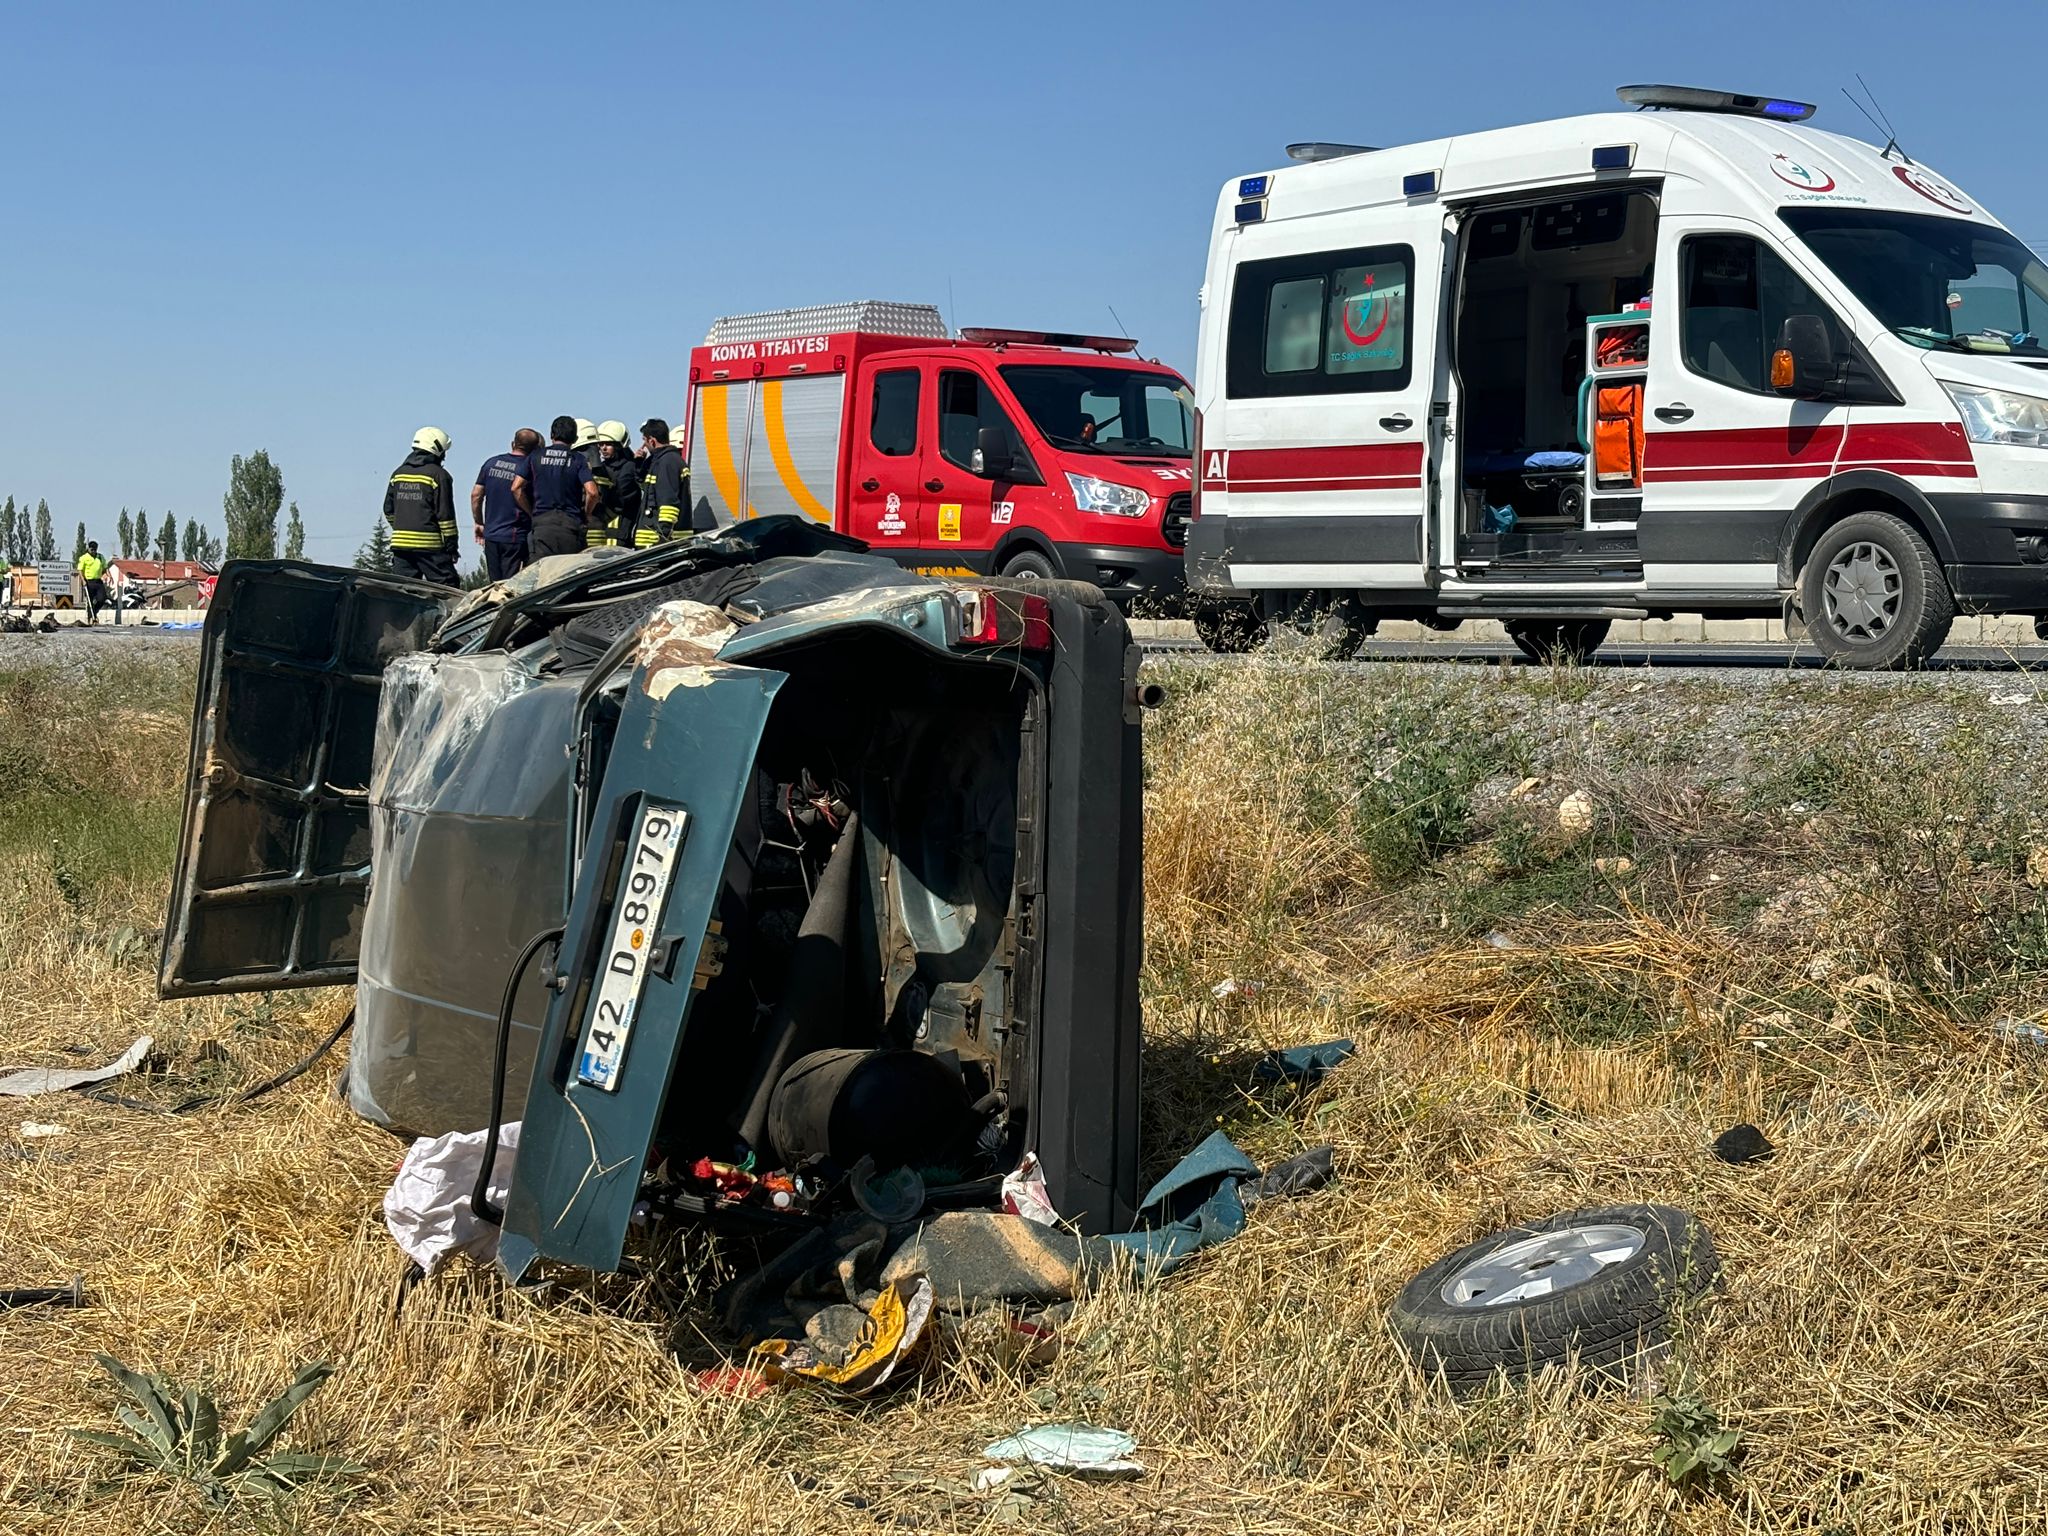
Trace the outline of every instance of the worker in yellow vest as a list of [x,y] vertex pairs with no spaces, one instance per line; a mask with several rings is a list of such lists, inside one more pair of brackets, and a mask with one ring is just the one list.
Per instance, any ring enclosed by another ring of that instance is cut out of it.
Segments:
[[75,568],[84,585],[87,608],[87,624],[96,623],[97,610],[110,601],[105,575],[109,564],[100,554],[97,541],[90,541],[84,554],[79,556]]

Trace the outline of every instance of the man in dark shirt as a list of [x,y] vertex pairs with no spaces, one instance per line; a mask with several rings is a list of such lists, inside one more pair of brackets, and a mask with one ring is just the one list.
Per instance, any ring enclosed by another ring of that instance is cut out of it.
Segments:
[[493,456],[482,465],[470,495],[476,539],[484,550],[487,575],[494,582],[515,575],[526,563],[526,543],[532,520],[531,500],[523,486],[514,487],[526,473],[531,454],[541,446],[539,432],[522,428],[512,437],[510,451]]
[[585,548],[585,528],[597,520],[599,495],[586,457],[574,447],[578,431],[576,419],[560,415],[551,422],[549,445],[530,456],[525,473],[514,479],[515,498],[522,490],[528,493],[533,514],[528,557],[535,560],[551,555],[576,553]]
[[670,445],[670,427],[663,418],[650,418],[642,424],[643,483],[635,545],[644,548],[676,538],[692,525],[683,521],[689,470],[678,449]]

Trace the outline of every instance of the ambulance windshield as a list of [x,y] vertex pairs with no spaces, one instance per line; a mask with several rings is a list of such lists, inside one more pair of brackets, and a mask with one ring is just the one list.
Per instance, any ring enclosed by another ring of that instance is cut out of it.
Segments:
[[1032,422],[1051,444],[1070,451],[1103,453],[1129,457],[1190,457],[1192,440],[1192,400],[1187,385],[1175,375],[1078,363],[1005,365],[999,371]]
[[2004,230],[1936,215],[1825,207],[1781,208],[1780,217],[1886,327],[1916,345],[1974,352],[2041,354],[2048,351],[2048,269],[2024,244]]

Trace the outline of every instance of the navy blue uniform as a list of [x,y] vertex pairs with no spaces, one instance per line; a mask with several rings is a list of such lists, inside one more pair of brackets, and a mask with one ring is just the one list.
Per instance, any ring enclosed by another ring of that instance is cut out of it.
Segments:
[[493,456],[481,466],[475,484],[484,490],[483,535],[487,572],[491,580],[502,580],[518,572],[525,563],[527,538],[532,521],[519,507],[512,490],[515,477],[530,477],[530,456],[510,451]]
[[578,552],[585,547],[584,487],[594,482],[585,454],[566,444],[552,443],[529,457],[528,476],[532,494],[533,520],[529,546],[531,558]]

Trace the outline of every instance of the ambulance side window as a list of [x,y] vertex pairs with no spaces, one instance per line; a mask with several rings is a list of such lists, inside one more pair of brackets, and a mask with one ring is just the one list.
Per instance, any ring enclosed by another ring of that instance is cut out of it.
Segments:
[[917,412],[919,397],[919,372],[913,368],[886,371],[876,374],[872,396],[870,440],[875,450],[882,455],[900,457],[914,454],[917,446]]
[[1396,391],[1410,384],[1412,321],[1407,297],[1414,256],[1408,245],[1349,249],[1245,262],[1237,270],[1229,312],[1226,369],[1227,394],[1235,398]]
[[1825,303],[1783,259],[1757,239],[1738,235],[1688,236],[1682,247],[1682,352],[1686,367],[1697,375],[1744,392],[1770,395],[1769,364],[1783,321],[1789,316],[1818,316],[1825,324],[1835,357],[1846,357],[1854,350],[1844,329]]

